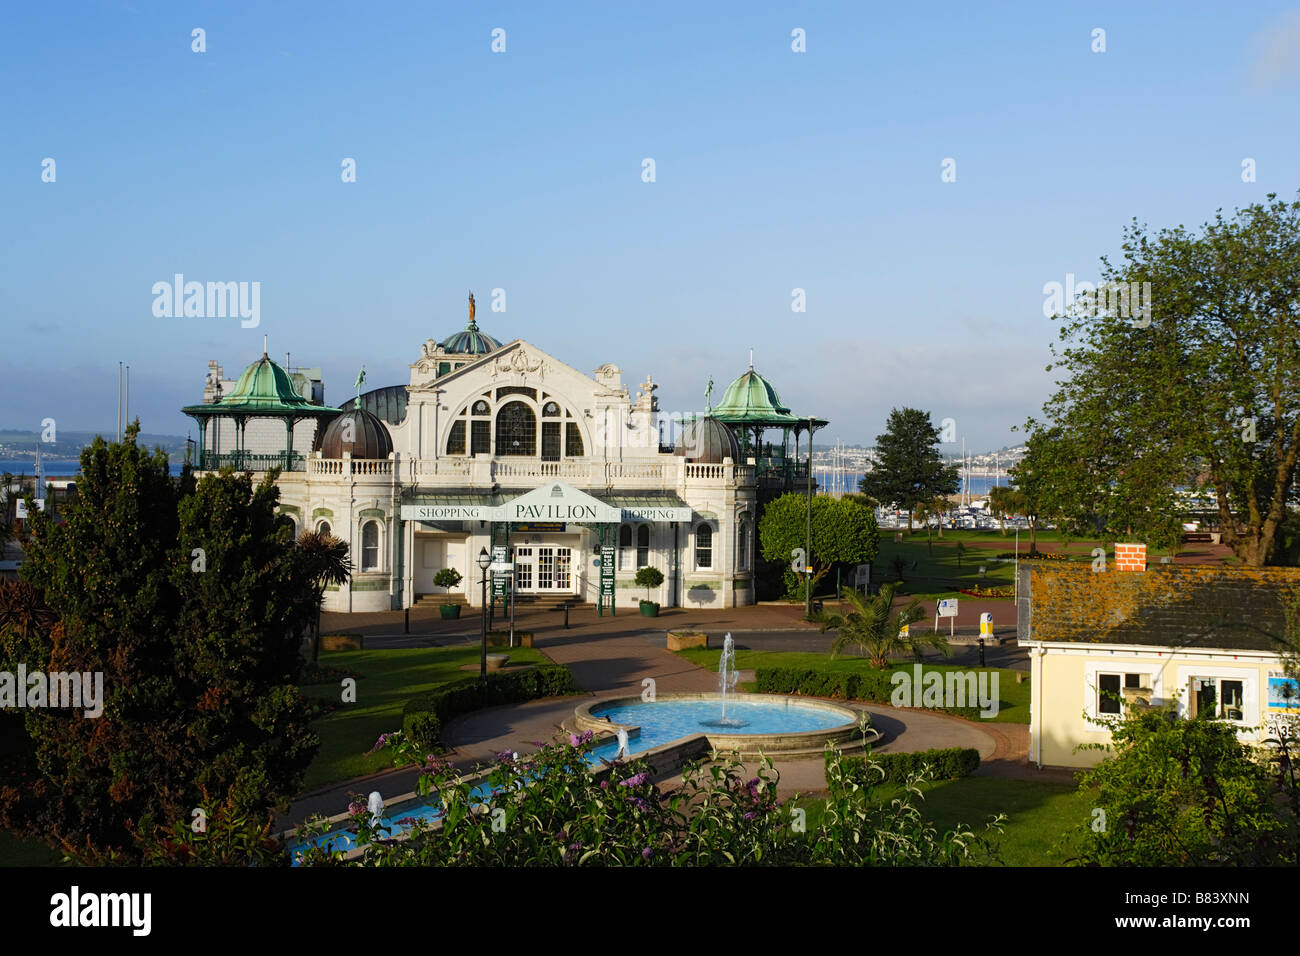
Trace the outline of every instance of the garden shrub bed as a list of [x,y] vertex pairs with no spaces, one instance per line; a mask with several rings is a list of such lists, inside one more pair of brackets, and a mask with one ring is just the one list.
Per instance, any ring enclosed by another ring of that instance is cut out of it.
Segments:
[[[487,631],[487,643],[489,647],[510,647],[510,632],[506,630]],[[514,634],[514,647],[534,647],[534,632],[517,630]]]
[[539,698],[575,694],[581,692],[567,667],[556,665],[544,665],[513,673],[494,673],[488,675],[486,689],[482,687],[478,677],[466,678],[408,699],[403,714],[402,729],[412,740],[429,749],[442,749],[441,732],[446,722],[455,716],[485,707],[522,702]]
[[[861,700],[890,704],[895,687],[890,678],[896,669],[864,671],[860,673],[820,670],[809,668],[755,668],[755,688],[758,693],[786,694],[848,700]],[[973,720],[980,719],[980,708],[969,707],[927,707],[926,710],[947,713]]]
[[877,773],[869,768],[872,763],[880,765],[885,773],[884,782],[904,783],[921,772],[923,767],[929,766],[928,780],[951,780],[968,776],[978,768],[981,757],[976,749],[955,747],[910,753],[905,752],[862,756],[845,756],[841,758],[845,781],[852,781],[864,787],[882,782]]

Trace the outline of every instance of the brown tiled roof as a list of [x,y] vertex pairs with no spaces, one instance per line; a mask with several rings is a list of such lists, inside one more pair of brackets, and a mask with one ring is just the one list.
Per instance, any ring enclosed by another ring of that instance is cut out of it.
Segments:
[[1201,565],[1153,565],[1143,572],[1092,571],[1089,563],[1049,564],[1021,564],[1018,639],[1050,642],[1147,645],[1167,647],[1284,652],[1287,637],[1300,646],[1300,568],[1253,568]]

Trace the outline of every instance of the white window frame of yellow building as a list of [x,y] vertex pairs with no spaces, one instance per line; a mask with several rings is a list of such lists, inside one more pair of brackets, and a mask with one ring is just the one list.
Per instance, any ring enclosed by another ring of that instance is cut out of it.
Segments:
[[1161,678],[1162,666],[1159,662],[1139,662],[1121,663],[1107,661],[1087,661],[1085,668],[1085,708],[1088,718],[1095,720],[1103,720],[1123,715],[1104,714],[1099,711],[1099,674],[1116,674],[1120,676],[1121,696],[1123,691],[1125,674],[1138,674],[1146,679],[1145,687],[1150,688],[1152,703],[1162,696]]
[[[1265,721],[1261,714],[1259,676],[1259,667],[1232,667],[1215,664],[1180,663],[1178,667],[1178,689],[1184,692],[1178,698],[1178,714],[1187,719],[1191,714],[1191,681],[1195,678],[1208,678],[1216,680],[1216,700],[1221,700],[1221,684],[1222,680],[1241,681],[1243,720],[1215,717],[1238,728],[1238,736],[1250,740],[1258,740],[1260,735],[1259,726]],[[1244,732],[1251,727],[1257,728],[1249,732]]]

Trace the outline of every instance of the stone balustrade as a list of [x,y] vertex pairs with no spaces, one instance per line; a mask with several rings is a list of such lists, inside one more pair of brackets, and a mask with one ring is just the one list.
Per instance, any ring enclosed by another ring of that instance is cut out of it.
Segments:
[[[328,459],[316,457],[297,460],[298,468],[310,478],[350,478],[356,480],[391,480],[395,473],[401,484],[428,487],[515,487],[532,486],[556,479],[596,494],[606,489],[640,490],[650,488],[669,490],[695,485],[748,487],[755,483],[755,468],[749,465],[694,463],[675,456],[645,460],[611,461],[583,459],[550,462],[533,459],[505,460],[480,457],[407,458],[395,455],[387,459]],[[239,460],[253,471],[283,466],[283,455],[245,456]]]

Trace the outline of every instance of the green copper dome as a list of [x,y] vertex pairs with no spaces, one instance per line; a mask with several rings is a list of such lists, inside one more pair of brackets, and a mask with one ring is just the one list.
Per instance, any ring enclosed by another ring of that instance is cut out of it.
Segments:
[[791,413],[790,409],[782,403],[773,385],[751,368],[731,383],[726,390],[719,404],[713,407],[712,415],[721,421],[733,424],[753,423],[784,424],[799,421]]
[[449,337],[441,343],[441,347],[448,353],[457,354],[484,355],[501,347],[501,343],[494,338],[479,330],[475,321],[471,319],[465,329]]
[[265,354],[244,370],[232,391],[221,399],[219,405],[228,408],[318,408],[298,393],[289,374]]

